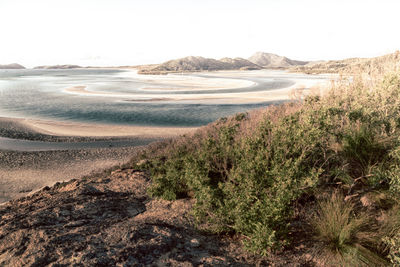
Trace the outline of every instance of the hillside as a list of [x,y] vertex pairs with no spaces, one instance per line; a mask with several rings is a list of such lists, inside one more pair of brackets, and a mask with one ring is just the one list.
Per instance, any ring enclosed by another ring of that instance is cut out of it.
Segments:
[[230,58],[226,57],[219,60],[222,62],[223,62],[227,63],[231,65],[231,69],[233,70],[237,69],[242,70],[256,70],[261,69],[263,68],[258,65],[249,61],[249,60],[241,58]]
[[309,95],[303,100],[251,111],[220,119],[191,134],[151,144],[132,156],[131,161],[120,167],[79,179],[46,187],[32,195],[0,205],[0,265],[11,266],[77,265],[86,266],[343,266],[400,266],[400,75],[397,53],[390,55],[348,63],[366,72],[332,82],[332,88],[323,95]]
[[261,69],[261,67],[245,59],[239,58],[224,58],[220,60],[209,58],[191,56],[183,58],[168,61],[158,65],[153,65],[143,66],[139,67],[139,74],[160,74],[174,72],[187,72],[206,71],[229,70],[233,70],[246,69],[248,70]]
[[333,83],[330,91],[323,96],[310,95],[304,101],[275,106],[227,118],[223,118],[192,135],[148,148],[139,158],[147,160],[144,167],[152,174],[152,185],[149,191],[152,196],[170,200],[191,198],[196,200],[193,212],[196,221],[204,224],[201,230],[219,234],[235,234],[244,238],[243,245],[251,252],[264,256],[281,255],[283,247],[288,254],[301,254],[297,262],[286,262],[286,266],[293,266],[300,261],[310,266],[399,266],[400,232],[400,121],[400,72],[389,68],[397,55],[368,60],[362,67],[367,67],[372,75],[353,76],[353,83],[344,78]]
[[133,156],[130,162],[121,167],[80,179],[47,187],[30,196],[9,202],[0,207],[0,265],[21,266],[36,266],[79,263],[83,266],[148,265],[154,264],[170,266],[270,266],[398,266],[400,243],[400,95],[400,74],[386,71],[376,76],[354,77],[353,84],[346,79],[337,81],[326,96],[310,95],[303,101],[274,106],[221,119],[186,136],[151,144]]
[[0,69],[25,69],[25,67],[21,65],[16,63],[11,63],[13,64],[1,65],[0,64]]
[[392,54],[371,58],[352,58],[341,60],[333,60],[327,61],[311,62],[303,66],[296,66],[291,68],[291,71],[298,72],[302,72],[310,74],[327,73],[340,73],[347,74],[362,73],[373,74],[377,72],[377,71],[381,73],[387,70],[400,70],[400,52],[398,51]]
[[33,68],[35,69],[71,69],[82,68],[81,66],[75,65],[70,65],[66,64],[68,65],[51,65],[37,66]]
[[276,68],[285,69],[293,66],[304,65],[309,62],[293,60],[288,58],[269,53],[257,52],[248,59],[240,58],[223,58],[219,60],[210,58],[198,57],[192,56],[168,61],[161,64],[144,65],[138,66],[139,70],[138,73],[143,74],[162,74],[178,72],[214,71],[221,70],[257,70],[265,68]]
[[307,64],[309,62],[305,61],[302,61],[292,60],[286,57],[281,56],[274,54],[262,52],[258,52],[254,54],[248,59],[248,60],[253,63],[263,67],[266,68],[287,68],[292,66],[303,65]]

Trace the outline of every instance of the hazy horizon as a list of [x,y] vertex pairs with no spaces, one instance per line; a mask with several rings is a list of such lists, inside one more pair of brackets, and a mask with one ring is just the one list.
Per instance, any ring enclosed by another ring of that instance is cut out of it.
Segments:
[[0,0],[0,35],[3,41],[0,45],[0,64],[18,63],[28,67],[59,64],[75,64],[85,66],[111,66],[149,64],[192,55],[215,58],[230,57],[240,57],[247,58],[259,51],[277,54],[298,60],[319,60],[340,59],[352,57],[372,57],[394,52],[400,48],[400,36],[394,32],[395,25],[400,25],[400,18],[396,15],[400,7],[400,2],[387,0],[375,1],[318,1],[314,0],[300,1],[289,0],[279,1],[240,0],[200,1],[177,0],[167,1],[156,0],[142,1],[114,0],[88,0],[84,1],[70,0],[40,0],[36,1],[20,0]]

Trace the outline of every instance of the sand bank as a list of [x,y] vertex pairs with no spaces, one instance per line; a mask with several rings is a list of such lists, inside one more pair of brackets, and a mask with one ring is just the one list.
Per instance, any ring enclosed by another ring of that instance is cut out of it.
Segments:
[[[0,203],[26,195],[39,189],[44,186],[48,186],[58,182],[65,181],[95,172],[99,172],[103,169],[127,162],[141,147],[135,146],[117,148],[113,147],[107,148],[71,150],[27,152],[15,151],[0,151]],[[128,140],[149,139],[160,139],[172,137],[193,131],[195,128],[152,127],[122,126],[49,121],[43,120],[0,118],[0,135],[15,138],[57,142],[72,142],[113,138]]]
[[33,132],[48,135],[65,136],[88,137],[132,137],[141,138],[139,137],[148,138],[168,138],[188,133],[196,129],[195,127],[162,127],[140,126],[97,124],[74,122],[53,121],[47,120],[25,119],[17,118],[13,119],[9,118],[0,118],[0,121],[12,121],[20,127]]
[[[159,94],[122,94],[109,92],[95,91],[88,91],[85,85],[71,87],[64,90],[65,92],[70,93],[84,95],[93,95],[119,98],[124,99],[120,101],[143,102],[180,102],[206,104],[239,104],[256,103],[274,101],[290,100],[297,97],[302,94],[306,94],[311,90],[322,89],[327,86],[327,81],[311,80],[306,81],[302,80],[295,80],[295,84],[291,86],[280,89],[250,92],[230,93],[224,93],[222,89],[220,93],[200,94],[180,94],[178,93],[173,95]],[[208,87],[207,90],[213,89],[212,87]],[[198,90],[198,87],[193,89]]]

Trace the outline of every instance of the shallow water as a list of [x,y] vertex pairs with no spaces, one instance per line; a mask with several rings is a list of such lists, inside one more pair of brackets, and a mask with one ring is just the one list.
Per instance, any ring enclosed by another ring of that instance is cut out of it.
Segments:
[[[204,125],[219,118],[280,102],[282,101],[257,102],[244,104],[231,104],[227,102],[212,103],[196,102],[196,97],[217,95],[222,93],[237,94],[251,92],[266,92],[291,86],[299,79],[325,79],[325,77],[294,74],[276,71],[248,71],[224,73],[225,72],[158,76],[152,76],[140,77],[131,71],[127,71],[111,69],[75,69],[71,70],[0,70],[0,116],[25,118],[113,124],[149,126],[197,126]],[[201,89],[183,84],[181,79],[190,81],[194,79],[223,79],[231,81],[240,80],[252,81],[252,85],[239,88],[217,89]],[[190,95],[193,100],[184,102],[172,101],[163,101],[143,102],[143,100],[157,100],[161,95],[169,98],[180,95]],[[66,92],[66,88],[80,85],[87,86],[87,90],[99,94],[72,93]],[[168,84],[160,82],[160,79],[168,80]],[[150,87],[154,90],[143,90]],[[167,90],[172,87],[176,90]]]

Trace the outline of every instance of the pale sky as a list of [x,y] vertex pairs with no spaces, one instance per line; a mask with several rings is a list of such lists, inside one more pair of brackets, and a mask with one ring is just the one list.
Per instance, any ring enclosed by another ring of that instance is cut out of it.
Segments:
[[300,60],[340,59],[350,57],[371,57],[393,52],[400,49],[400,0],[394,0],[243,0],[48,0],[0,0],[0,65],[16,62],[29,67],[52,64],[105,65],[131,65],[162,62],[167,60],[191,55],[217,58],[228,57],[248,57],[258,51],[274,53]]

